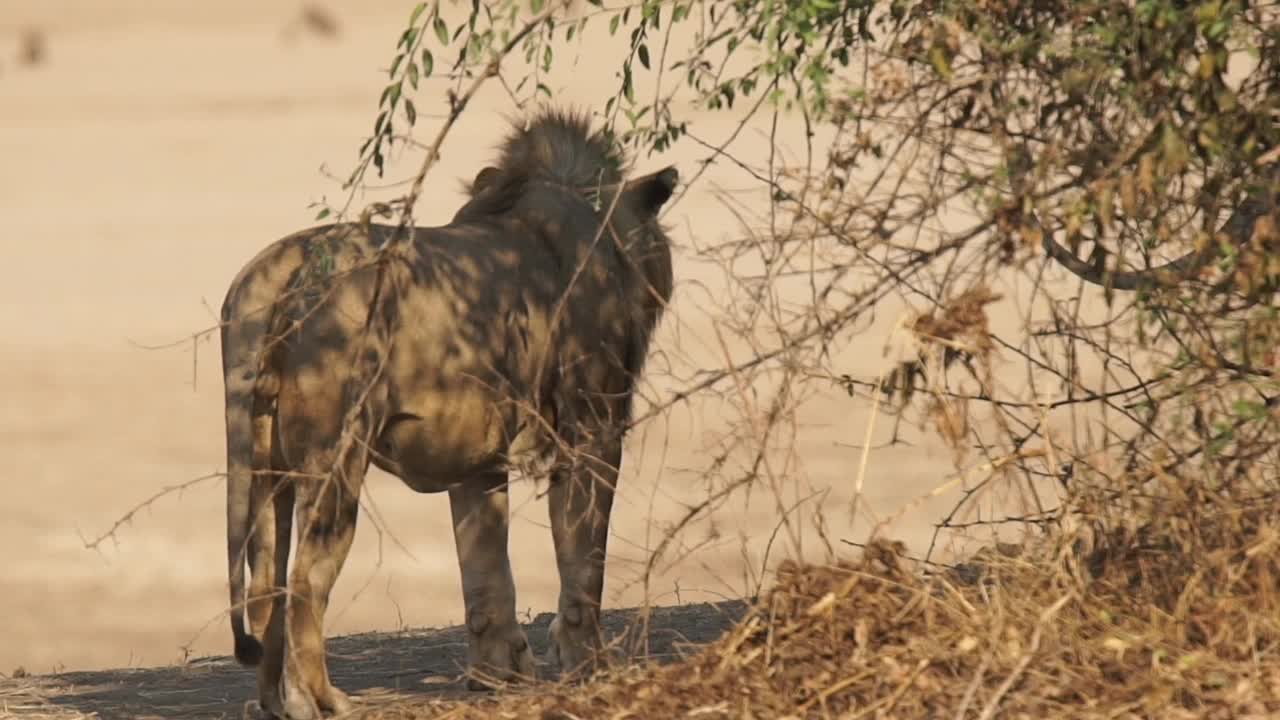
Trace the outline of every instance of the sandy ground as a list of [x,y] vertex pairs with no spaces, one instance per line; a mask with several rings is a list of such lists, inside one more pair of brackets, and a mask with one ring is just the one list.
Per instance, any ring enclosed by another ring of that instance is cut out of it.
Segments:
[[[0,12],[0,303],[0,450],[7,511],[0,527],[0,671],[148,665],[230,650],[225,622],[224,489],[215,478],[157,500],[94,550],[85,541],[104,534],[129,509],[162,489],[221,470],[225,465],[217,339],[148,351],[212,326],[227,285],[239,267],[267,242],[313,222],[309,202],[343,193],[319,168],[345,176],[372,121],[393,46],[412,3],[402,0],[330,2],[341,29],[337,37],[287,33],[302,4],[291,1],[6,0]],[[461,601],[445,496],[419,496],[375,471],[368,488],[379,522],[366,515],[329,612],[328,634],[457,623]],[[616,517],[607,599],[611,605],[635,604],[644,593],[628,582],[660,532],[701,489],[694,478],[719,409],[697,404],[633,438]],[[649,595],[658,604],[741,595],[778,517],[772,501],[758,496],[748,508],[735,503],[695,529],[691,541],[708,543],[660,576]],[[833,508],[852,491],[866,419],[866,401],[837,395],[813,402],[799,453],[809,485],[788,489],[789,497],[828,487]],[[459,183],[489,158],[511,108],[497,89],[485,93],[449,143],[417,212],[421,223],[444,222],[458,205]],[[871,453],[866,496],[878,513],[890,513],[947,479],[951,456],[937,441],[927,440]],[[556,586],[544,505],[520,489],[512,548],[521,606],[536,614],[553,608]],[[710,190],[747,185],[731,167],[716,166],[669,214],[678,244],[687,249],[692,228],[707,242],[736,233],[734,220]],[[676,318],[668,322],[658,343],[686,343],[688,358],[714,359],[700,285],[716,279],[684,253],[678,256]],[[613,80],[602,63],[584,60],[554,81],[557,100],[588,107],[605,97]],[[955,501],[952,493],[918,505],[893,531],[919,551],[938,516]],[[18,65],[18,37],[29,26],[47,38],[47,57],[36,67]],[[674,162],[689,174],[706,152],[684,143],[663,156],[638,160],[640,170]],[[872,333],[847,370],[865,376],[879,371],[881,337]],[[426,83],[416,99],[424,117],[443,106],[439,84]],[[716,138],[730,128],[728,117],[693,115],[698,132]],[[618,42],[597,34],[581,53],[614,51]],[[833,537],[852,537],[846,514],[834,512]],[[753,134],[735,147],[762,154],[768,146]],[[406,177],[417,155],[393,166],[392,178]],[[435,129],[428,116],[419,135]]]

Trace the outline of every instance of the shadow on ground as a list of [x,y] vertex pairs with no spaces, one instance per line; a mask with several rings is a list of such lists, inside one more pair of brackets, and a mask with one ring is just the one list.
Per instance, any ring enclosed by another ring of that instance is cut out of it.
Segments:
[[[255,696],[253,670],[240,667],[230,657],[209,657],[192,660],[186,665],[139,669],[74,672],[0,680],[0,717],[64,719],[89,717],[146,719],[155,718],[242,718],[246,702]],[[329,666],[335,685],[370,702],[414,696],[445,698],[470,696],[460,681],[466,654],[465,627],[456,627],[388,633],[368,633],[329,639]],[[639,642],[631,654],[632,662],[669,662],[706,643],[715,640],[743,616],[748,606],[743,600],[650,608],[646,648]],[[606,611],[603,622],[609,637],[643,638],[636,609]],[[524,627],[536,655],[542,660],[547,648],[547,630],[553,614],[543,613]],[[544,672],[554,675],[556,668],[543,668]]]

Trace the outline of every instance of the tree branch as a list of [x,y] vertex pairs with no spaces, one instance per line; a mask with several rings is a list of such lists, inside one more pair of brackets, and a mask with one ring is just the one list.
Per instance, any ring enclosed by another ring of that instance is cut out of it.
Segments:
[[[1041,243],[1047,255],[1085,282],[1118,290],[1131,291],[1154,287],[1174,287],[1192,278],[1218,255],[1211,243],[1202,249],[1193,251],[1165,264],[1145,270],[1118,271],[1106,269],[1106,251],[1099,249],[1100,260],[1092,263],[1079,259],[1068,249],[1053,239],[1052,235],[1033,216],[1028,218],[1041,235]],[[1230,237],[1236,247],[1242,247],[1251,239],[1256,221],[1274,211],[1276,206],[1274,198],[1269,201],[1251,198],[1241,204],[1221,227],[1220,232]]]

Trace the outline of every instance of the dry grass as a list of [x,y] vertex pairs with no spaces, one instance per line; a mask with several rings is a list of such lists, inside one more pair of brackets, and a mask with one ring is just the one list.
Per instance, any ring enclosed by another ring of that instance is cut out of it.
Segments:
[[25,681],[21,673],[17,673],[10,679],[14,681],[0,688],[0,718],[23,718],[23,720],[87,720],[98,716],[59,707],[50,702],[48,694],[35,682]]
[[924,573],[901,554],[901,546],[882,541],[871,544],[857,560],[832,566],[783,565],[775,588],[723,639],[677,665],[628,668],[587,686],[545,686],[468,703],[442,701],[393,704],[371,712],[377,718],[855,718],[1269,718],[1280,711],[1280,614],[1276,599],[1277,505],[1269,495],[1242,500],[1186,484],[1143,496],[1146,520],[1135,521],[1136,503],[1076,497],[1071,531],[1058,530],[1016,552],[990,552],[975,563],[944,573]]

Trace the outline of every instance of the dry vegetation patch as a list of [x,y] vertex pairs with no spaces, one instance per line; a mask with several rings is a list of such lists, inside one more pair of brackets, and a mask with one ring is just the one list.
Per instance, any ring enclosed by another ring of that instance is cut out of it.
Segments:
[[[993,718],[1207,718],[1270,717],[1280,710],[1280,664],[1275,649],[1280,637],[1276,599],[1276,510],[1270,495],[1241,500],[1183,486],[1164,493],[1140,522],[1088,511],[1092,500],[1078,499],[1072,529],[1053,533],[1018,549],[982,552],[971,564],[941,572],[925,572],[894,543],[874,542],[856,560],[825,566],[783,563],[775,586],[728,635],[679,664],[626,668],[603,680],[580,687],[552,685],[472,702],[402,703],[379,708],[373,717],[731,718]],[[1108,512],[1126,507],[1113,499]]]

